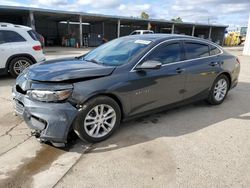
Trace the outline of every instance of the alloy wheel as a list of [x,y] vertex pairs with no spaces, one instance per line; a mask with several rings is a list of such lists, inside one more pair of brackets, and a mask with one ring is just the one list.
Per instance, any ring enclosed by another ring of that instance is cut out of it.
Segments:
[[19,75],[22,71],[30,66],[30,62],[29,62],[26,60],[19,60],[15,62],[13,69],[16,75]]
[[108,134],[113,128],[116,122],[116,113],[114,109],[110,106],[106,104],[101,104],[94,107],[90,110],[85,118],[84,123],[84,128],[87,134],[92,137],[97,138],[102,137]]
[[227,81],[223,78],[219,80],[218,81],[215,86],[214,89],[214,96],[217,101],[222,101],[225,97],[227,93],[228,86]]

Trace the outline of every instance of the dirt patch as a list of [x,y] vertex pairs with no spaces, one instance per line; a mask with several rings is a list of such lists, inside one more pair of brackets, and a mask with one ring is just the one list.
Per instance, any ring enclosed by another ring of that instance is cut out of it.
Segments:
[[48,145],[43,145],[42,149],[38,151],[37,152],[35,157],[33,158],[27,158],[23,160],[23,164],[18,167],[17,169],[6,174],[9,177],[0,181],[0,187],[8,188],[17,187],[24,187],[26,188],[31,187],[32,183],[32,176],[44,170],[49,168],[54,161],[61,155],[65,153],[66,151],[58,149]]

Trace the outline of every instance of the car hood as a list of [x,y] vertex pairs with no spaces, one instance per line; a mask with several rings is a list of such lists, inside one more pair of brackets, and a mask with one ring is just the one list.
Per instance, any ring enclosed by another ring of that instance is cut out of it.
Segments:
[[110,66],[106,66],[82,60],[80,60],[76,58],[66,58],[64,59],[58,59],[44,62],[35,64],[30,67],[27,71],[26,76],[27,77],[32,80],[37,81],[57,82],[71,80],[81,79],[85,79],[93,77],[97,77],[106,76],[111,74],[115,68],[115,67]]

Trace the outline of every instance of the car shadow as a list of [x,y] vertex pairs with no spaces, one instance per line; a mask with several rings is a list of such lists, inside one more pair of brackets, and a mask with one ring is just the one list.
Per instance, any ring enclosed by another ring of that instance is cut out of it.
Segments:
[[229,93],[223,104],[215,106],[210,105],[203,101],[169,110],[154,114],[145,117],[139,118],[129,122],[122,123],[120,127],[111,138],[99,143],[93,144],[89,152],[94,153],[110,151],[143,143],[156,139],[164,137],[177,137],[195,132],[215,124],[232,118],[239,119],[250,120],[250,116],[246,115],[242,116],[242,115],[250,112],[250,104],[245,101],[250,101],[250,83],[245,83],[241,82],[238,86]]

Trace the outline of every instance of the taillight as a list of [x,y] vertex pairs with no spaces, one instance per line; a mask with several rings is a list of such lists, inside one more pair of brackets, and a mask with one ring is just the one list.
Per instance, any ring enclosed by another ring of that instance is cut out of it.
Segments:
[[33,46],[33,48],[35,51],[39,51],[42,50],[42,47],[39,45],[35,46]]
[[240,62],[239,58],[236,58],[237,63],[241,64],[240,63]]

